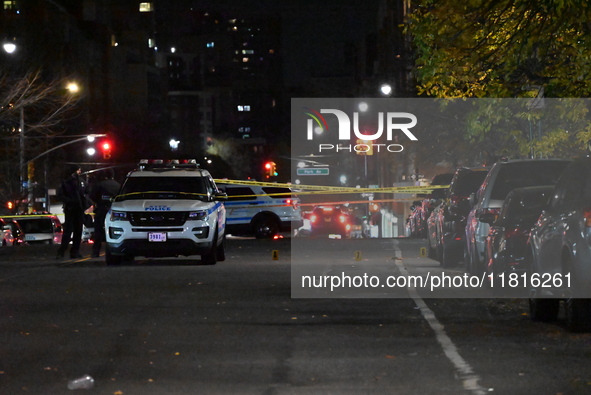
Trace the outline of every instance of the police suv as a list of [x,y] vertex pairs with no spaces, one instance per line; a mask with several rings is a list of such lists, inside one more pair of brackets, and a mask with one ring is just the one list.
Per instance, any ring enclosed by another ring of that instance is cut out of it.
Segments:
[[211,175],[206,170],[200,169],[194,160],[173,161],[153,160],[142,160],[137,169],[130,172],[114,200],[105,220],[106,245],[106,264],[111,265],[120,264],[122,260],[132,261],[135,256],[156,257],[171,257],[200,255],[202,263],[212,265],[225,259],[225,240],[226,212],[223,202],[225,194],[219,191]]
[[272,238],[280,232],[289,232],[302,226],[303,222],[298,198],[293,196],[290,188],[262,183],[244,181],[244,185],[237,182],[228,183],[218,180],[218,187],[227,194],[227,200],[225,204],[227,211],[227,233],[234,235],[254,236],[258,238]]

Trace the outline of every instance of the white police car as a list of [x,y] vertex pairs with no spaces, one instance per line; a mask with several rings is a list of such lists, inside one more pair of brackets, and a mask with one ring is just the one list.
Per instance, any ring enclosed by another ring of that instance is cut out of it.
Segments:
[[108,265],[120,264],[122,260],[133,260],[134,256],[155,257],[171,257],[200,255],[204,264],[214,264],[225,259],[225,238],[226,212],[222,200],[226,197],[218,189],[212,177],[206,170],[200,169],[194,160],[182,161],[142,160],[138,169],[130,172],[114,200],[105,221],[106,246],[106,261]]
[[289,232],[302,226],[303,222],[298,198],[292,195],[291,189],[285,187],[266,184],[257,185],[253,182],[243,184],[233,183],[224,183],[218,179],[218,187],[228,195],[225,204],[227,211],[227,233],[234,235],[254,236],[258,238],[272,238],[280,232]]

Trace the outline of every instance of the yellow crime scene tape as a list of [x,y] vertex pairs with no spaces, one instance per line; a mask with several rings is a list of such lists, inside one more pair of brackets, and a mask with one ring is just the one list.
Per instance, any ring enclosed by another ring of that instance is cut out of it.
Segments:
[[0,215],[0,218],[33,218],[50,217],[54,217],[57,215],[49,213],[45,214],[46,213],[42,214],[18,214],[4,215]]
[[[278,183],[254,181],[219,179],[213,180],[218,184],[241,185],[246,185],[266,187],[279,187],[291,189],[294,194],[299,196],[306,195],[320,195],[357,193],[392,193],[417,194],[427,194],[437,189],[446,189],[450,185],[394,187],[378,188],[362,188],[308,185],[299,185],[288,183]],[[365,200],[324,202],[304,203],[300,202],[299,206],[333,205],[354,204],[380,203],[401,202],[410,202],[416,200],[416,197],[408,197],[406,198]],[[269,193],[262,195],[253,194],[245,195],[232,195],[230,199],[241,199],[265,196],[286,196],[285,192]],[[277,205],[259,205],[256,207],[277,207]],[[240,208],[243,206],[237,206],[233,208]]]
[[[286,183],[277,183],[254,181],[215,179],[214,181],[218,184],[249,185],[266,187],[279,187],[290,188],[299,195],[305,194],[342,193],[403,193],[408,194],[429,193],[436,189],[444,189],[449,187],[449,185],[419,186],[392,187],[376,188],[365,188],[343,187],[331,186],[305,185]],[[271,193],[266,196],[278,195],[285,195],[285,193]],[[249,197],[258,195],[248,195]]]

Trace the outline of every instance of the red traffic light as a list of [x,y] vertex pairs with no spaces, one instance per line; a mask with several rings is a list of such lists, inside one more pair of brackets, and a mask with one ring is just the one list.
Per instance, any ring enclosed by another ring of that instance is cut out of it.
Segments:
[[109,159],[111,158],[112,144],[110,141],[105,141],[101,143],[100,146],[102,150],[104,160],[105,159]]
[[264,166],[266,170],[271,170],[272,168],[272,163],[270,162],[266,162]]

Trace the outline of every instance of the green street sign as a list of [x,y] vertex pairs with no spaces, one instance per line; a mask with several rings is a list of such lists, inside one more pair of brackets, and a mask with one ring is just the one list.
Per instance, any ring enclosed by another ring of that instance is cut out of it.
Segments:
[[328,175],[329,173],[329,168],[298,168],[297,171],[297,175]]

